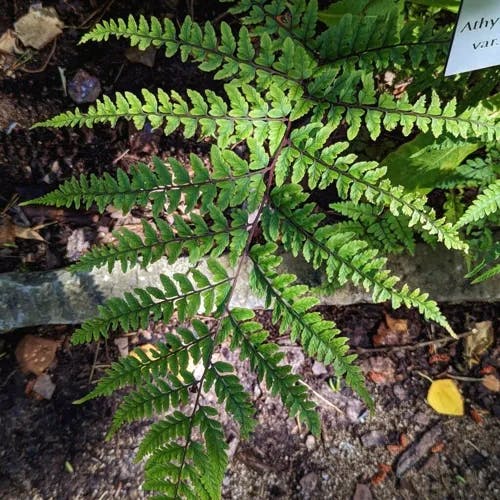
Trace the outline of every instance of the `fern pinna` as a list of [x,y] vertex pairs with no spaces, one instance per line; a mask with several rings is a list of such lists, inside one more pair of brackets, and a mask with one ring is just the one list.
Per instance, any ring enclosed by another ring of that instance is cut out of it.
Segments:
[[[326,272],[328,282],[337,287],[349,281],[372,292],[374,301],[419,308],[423,316],[453,333],[445,317],[424,291],[410,289],[387,270],[385,254],[414,248],[414,232],[429,236],[453,250],[469,251],[458,232],[461,225],[495,209],[484,193],[455,227],[427,206],[425,196],[391,184],[383,164],[354,155],[349,147],[362,131],[374,141],[384,132],[398,128],[406,136],[417,130],[464,138],[480,137],[493,142],[500,136],[499,125],[472,106],[457,115],[454,99],[443,105],[435,91],[412,100],[405,94],[397,98],[378,89],[374,72],[387,67],[416,68],[422,61],[440,67],[447,34],[422,23],[404,24],[400,12],[364,18],[347,14],[327,30],[318,21],[317,0],[242,0],[229,10],[241,16],[241,25],[197,23],[187,16],[178,29],[171,19],[135,18],[101,21],[81,42],[101,42],[113,37],[128,39],[132,46],[161,48],[169,58],[179,53],[182,61],[190,60],[225,83],[222,92],[204,91],[143,90],[141,96],[128,92],[107,96],[87,109],[69,111],[36,125],[48,127],[115,125],[119,119],[131,120],[139,130],[148,124],[169,134],[180,129],[185,137],[211,141],[209,163],[192,154],[188,166],[173,158],[153,160],[153,165],[139,164],[126,171],[68,180],[55,191],[32,202],[74,207],[96,205],[101,212],[110,204],[126,212],[135,206],[150,207],[153,219],[143,221],[143,237],[125,229],[115,232],[116,245],[93,248],[73,269],[85,271],[97,266],[145,267],[164,256],[171,262],[187,254],[191,267],[187,273],[160,277],[158,286],[134,290],[101,306],[98,318],[87,321],[73,334],[75,344],[105,338],[115,329],[132,330],[149,325],[150,319],[168,321],[175,315],[182,325],[148,354],[140,350],[114,364],[91,393],[80,401],[111,394],[122,387],[133,387],[114,416],[110,436],[124,424],[157,413],[163,416],[153,425],[141,445],[137,459],[146,459],[146,488],[157,492],[157,498],[218,498],[227,460],[225,438],[215,409],[202,405],[202,393],[212,390],[247,437],[255,425],[251,401],[230,364],[214,360],[213,353],[223,341],[239,351],[274,395],[279,395],[285,406],[314,432],[319,432],[319,418],[303,384],[283,361],[283,355],[252,311],[230,306],[234,288],[246,263],[251,263],[250,284],[273,311],[273,321],[309,354],[329,365],[371,407],[372,403],[347,342],[333,323],[322,318],[307,285],[295,283],[294,275],[279,273],[278,246]],[[338,218],[331,218],[310,199],[311,189],[335,189],[339,199],[329,207]],[[217,319],[212,330],[196,317],[201,314]],[[216,259],[227,252],[232,267],[227,269]],[[245,145],[244,155],[234,153],[234,145]],[[497,192],[497,183],[487,189]]]

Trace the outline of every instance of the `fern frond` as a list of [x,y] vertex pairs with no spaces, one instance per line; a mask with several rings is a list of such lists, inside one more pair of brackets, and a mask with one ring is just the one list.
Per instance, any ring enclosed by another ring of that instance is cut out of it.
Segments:
[[436,29],[432,22],[405,21],[403,27],[399,12],[391,6],[386,6],[384,15],[356,16],[348,14],[341,17],[336,25],[316,34],[318,15],[317,1],[293,0],[285,4],[279,0],[263,2],[242,0],[228,10],[236,14],[247,14],[242,17],[242,23],[250,27],[252,36],[261,36],[265,34],[270,36],[289,37],[301,44],[321,65],[340,64],[353,59],[360,68],[370,66],[379,70],[409,62],[415,67],[425,61],[432,63],[446,54],[450,38],[450,28]]
[[[222,428],[219,422],[213,418],[218,413],[212,407],[200,406],[188,416],[180,412],[167,416],[164,420],[153,425],[141,444],[137,457],[139,459],[147,455],[145,489],[159,492],[169,498],[188,498],[219,499],[222,480],[227,466],[227,448]],[[199,428],[203,441],[193,439],[194,428]]]
[[135,288],[134,293],[126,292],[123,298],[110,298],[99,309],[98,317],[85,321],[80,328],[75,331],[72,338],[73,344],[78,344],[109,337],[110,330],[120,327],[127,331],[139,328],[147,328],[150,320],[169,322],[175,310],[180,321],[191,318],[203,308],[207,314],[213,313],[214,304],[220,305],[231,287],[231,278],[226,278],[213,284],[197,270],[191,270],[195,282],[203,282],[202,286],[195,286],[185,274],[175,273],[172,278],[162,274],[160,278],[163,289],[157,287]]
[[[473,279],[471,284],[477,284],[493,278],[500,275],[500,263],[495,264],[485,270],[484,269],[486,266],[486,262],[483,262],[480,268],[476,268],[466,276]],[[497,260],[499,258],[497,255]]]
[[235,212],[233,221],[227,221],[221,212],[214,208],[208,210],[214,221],[210,227],[205,223],[203,218],[191,213],[192,226],[178,215],[174,215],[172,224],[168,224],[161,219],[157,219],[154,226],[142,219],[144,238],[125,228],[113,232],[113,236],[117,239],[117,244],[102,246],[95,246],[70,268],[72,272],[85,272],[107,265],[110,272],[116,263],[120,263],[123,273],[137,265],[144,268],[166,255],[169,263],[174,263],[181,254],[186,253],[192,265],[196,264],[202,257],[208,254],[217,257],[230,247],[237,252],[230,257],[232,262],[236,260],[239,255],[238,251],[245,243],[248,237],[248,215],[246,211],[239,211]]
[[256,421],[254,418],[254,410],[250,401],[250,396],[243,388],[238,378],[234,373],[233,365],[221,361],[217,361],[209,366],[205,377],[204,390],[206,393],[213,385],[218,399],[218,403],[225,402],[225,408],[227,412],[233,416],[236,421],[240,426],[240,430],[242,437],[248,437],[256,425]]
[[[355,221],[360,227],[356,230],[355,225],[347,221],[347,226],[339,227],[340,231],[355,232],[362,239],[366,239],[371,244],[388,253],[399,253],[406,250],[412,255],[415,250],[415,241],[413,232],[408,226],[410,221],[408,217],[401,215],[397,217],[381,208],[370,204],[359,202],[355,203],[350,201],[346,201],[328,205],[338,213]],[[341,226],[338,222],[334,227]]]
[[[437,220],[434,210],[427,207],[425,197],[416,193],[406,192],[402,186],[392,186],[390,180],[385,178],[386,168],[381,166],[376,162],[355,162],[356,155],[338,156],[339,152],[345,150],[346,143],[337,143],[322,150],[319,142],[320,152],[316,153],[316,144],[308,140],[304,141],[300,133],[291,139],[292,143],[283,152],[283,160],[277,164],[276,182],[278,186],[283,185],[289,171],[292,171],[292,182],[297,183],[307,174],[310,187],[318,187],[322,190],[334,182],[341,198],[357,203],[363,198],[372,203],[387,207],[396,218],[402,215],[408,218],[410,227],[416,225],[424,231],[437,237],[448,248],[467,251],[467,245],[460,238],[456,229],[443,218]],[[312,125],[306,132],[309,134],[316,128]]]
[[[170,158],[167,163],[154,156],[152,169],[142,162],[130,167],[130,174],[119,168],[114,177],[106,173],[101,177],[94,175],[72,178],[66,181],[55,190],[41,197],[29,201],[29,204],[37,204],[80,208],[81,205],[88,208],[95,203],[101,214],[109,204],[127,213],[133,207],[151,205],[155,218],[163,211],[170,213],[177,209],[182,198],[185,212],[189,212],[195,207],[199,206],[201,213],[205,213],[215,202],[220,210],[224,210],[229,206],[237,206],[248,197],[250,211],[254,210],[264,189],[261,176],[266,172],[268,157],[262,146],[250,141],[251,160],[250,164],[231,151],[221,151],[216,146],[212,146],[210,156],[211,164],[208,168],[198,156],[191,154],[189,169],[174,158]],[[254,196],[247,196],[253,192]]]
[[116,93],[114,100],[106,96],[89,107],[85,113],[78,108],[55,116],[43,122],[38,123],[33,127],[91,127],[100,123],[108,123],[114,126],[120,118],[132,121],[137,129],[143,129],[147,121],[154,128],[162,127],[165,135],[169,135],[182,126],[184,136],[191,139],[198,131],[200,137],[214,137],[219,147],[224,148],[249,137],[254,137],[259,144],[263,143],[272,132],[284,126],[283,103],[269,105],[255,90],[248,86],[242,86],[249,91],[243,94],[235,83],[229,83],[224,86],[230,108],[229,112],[227,102],[211,90],[205,90],[205,97],[193,90],[188,91],[189,102],[173,90],[169,94],[159,88],[156,95],[146,89],[142,89],[142,99],[130,92]]
[[481,107],[471,108],[459,116],[456,115],[456,100],[451,100],[443,107],[437,94],[433,89],[429,104],[424,94],[414,103],[410,102],[406,93],[397,99],[388,93],[382,93],[377,96],[375,83],[371,72],[351,68],[341,73],[336,68],[326,68],[318,71],[313,82],[308,87],[308,94],[304,96],[315,103],[314,119],[323,120],[337,128],[344,119],[348,126],[346,137],[350,140],[355,139],[364,123],[373,141],[379,137],[383,126],[385,130],[392,131],[399,125],[405,137],[415,129],[424,132],[431,131],[436,138],[446,132],[455,137],[473,137],[484,136],[486,140],[493,141],[500,138],[500,126],[490,117],[485,117]]
[[478,157],[476,158],[468,159],[461,165],[457,169],[456,173],[452,173],[440,182],[436,187],[443,189],[450,189],[458,187],[467,187],[486,186],[491,183],[494,182],[497,176],[496,171],[499,167],[494,164],[491,159],[485,159]]
[[112,424],[108,432],[107,437],[109,439],[126,423],[152,417],[154,413],[162,413],[180,405],[188,403],[190,394],[189,389],[195,386],[198,382],[188,370],[182,373],[182,379],[168,374],[168,380],[157,379],[154,383],[147,383],[137,390],[127,395],[123,400],[113,416]]
[[347,338],[340,336],[341,332],[335,326],[333,322],[324,320],[319,312],[310,312],[311,308],[319,304],[319,300],[307,295],[308,286],[295,284],[296,276],[289,274],[278,273],[276,269],[280,264],[282,259],[276,256],[277,245],[270,243],[264,246],[257,245],[253,247],[250,255],[255,265],[250,276],[250,284],[255,291],[266,298],[266,309],[272,306],[274,323],[279,323],[280,334],[290,330],[290,338],[292,342],[299,341],[308,355],[327,364],[332,364],[338,378],[345,377],[347,384],[370,406],[374,405],[364,384],[364,378],[359,368],[353,364],[357,356],[347,354],[348,349]]
[[337,233],[328,226],[318,226],[323,217],[312,212],[316,206],[312,203],[301,205],[307,197],[298,186],[288,185],[281,188],[275,188],[272,193],[272,202],[276,209],[273,223],[277,226],[284,248],[296,256],[300,251],[306,260],[316,268],[325,265],[328,279],[341,286],[348,281],[361,286],[366,290],[371,290],[374,302],[391,301],[395,309],[403,304],[409,307],[415,307],[428,319],[436,322],[451,332],[451,328],[435,302],[428,299],[428,294],[422,292],[418,289],[411,291],[406,284],[399,290],[395,286],[399,279],[385,269],[386,259],[380,256],[377,250],[369,247],[365,241],[353,240],[352,233]]
[[349,14],[342,16],[337,24],[318,35],[314,41],[313,46],[323,65],[339,65],[351,60],[358,67],[382,70],[392,66],[400,67],[408,63],[416,68],[424,62],[432,64],[446,55],[450,40],[450,28],[435,29],[433,22],[406,21],[402,27],[398,21],[399,14],[395,12],[389,12],[385,15],[379,16],[353,16]]
[[252,368],[257,374],[260,381],[265,381],[267,387],[273,396],[279,395],[292,417],[296,416],[307,425],[311,432],[317,434],[319,430],[319,418],[314,405],[308,398],[305,387],[299,383],[299,377],[291,373],[291,366],[281,364],[284,356],[276,344],[267,341],[269,333],[263,329],[261,324],[252,320],[254,312],[246,309],[235,308],[229,312],[225,322],[229,324],[228,328],[232,330],[232,347],[238,347],[241,351],[241,356],[249,360]]
[[475,223],[500,210],[500,179],[487,186],[482,192],[467,209],[464,214],[457,223],[455,227],[459,228],[463,227],[466,225]]
[[153,424],[141,443],[135,459],[138,461],[152,453],[166,443],[173,441],[177,438],[188,435],[191,418],[189,416],[179,411],[174,411],[162,420]]
[[157,343],[151,351],[147,354],[139,348],[134,350],[133,354],[116,361],[100,380],[96,386],[89,394],[77,401],[79,404],[98,397],[108,396],[118,389],[128,386],[138,386],[142,383],[160,379],[168,374],[176,376],[187,371],[190,362],[197,363],[211,352],[213,345],[212,335],[205,324],[195,318],[192,322],[194,331],[183,328],[177,328],[177,334],[167,334],[165,343]]
[[183,62],[190,58],[197,63],[202,71],[215,72],[214,79],[230,79],[239,83],[248,83],[256,79],[261,85],[272,76],[278,76],[297,83],[313,74],[316,63],[302,47],[293,45],[291,38],[282,48],[273,44],[269,37],[261,41],[261,53],[257,55],[248,30],[244,25],[235,36],[230,26],[224,20],[220,25],[220,33],[217,34],[212,24],[208,23],[202,26],[192,21],[190,17],[186,17],[178,31],[170,19],[164,18],[163,26],[158,19],[153,17],[148,21],[141,15],[137,21],[130,15],[127,21],[122,19],[100,22],[92,30],[83,37],[81,42],[107,40],[110,36],[129,39],[132,46],[137,46],[141,51],[151,46],[157,47],[164,46],[166,56],[171,57],[179,51]]

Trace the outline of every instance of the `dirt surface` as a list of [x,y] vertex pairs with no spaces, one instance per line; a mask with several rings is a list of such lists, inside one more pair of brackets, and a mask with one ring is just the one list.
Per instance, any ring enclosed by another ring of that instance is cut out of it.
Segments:
[[[365,346],[360,359],[361,367],[372,368],[374,358],[394,368],[384,383],[367,382],[376,404],[375,414],[370,415],[365,406],[347,388],[331,389],[336,384],[332,372],[306,358],[283,337],[275,337],[287,354],[287,360],[313,390],[312,397],[318,404],[323,424],[321,436],[313,437],[293,419],[289,419],[279,400],[271,397],[243,362],[223,345],[216,356],[234,363],[255,403],[259,425],[249,441],[239,441],[236,425],[222,413],[231,456],[231,463],[224,482],[223,496],[228,499],[275,498],[352,498],[358,484],[366,485],[374,498],[497,498],[500,493],[498,440],[500,407],[498,399],[478,382],[458,382],[466,400],[466,415],[462,417],[441,417],[427,405],[425,399],[429,383],[418,371],[434,378],[446,372],[477,378],[484,367],[498,364],[499,344],[492,346],[473,370],[464,371],[463,340],[439,348],[438,353],[449,358],[447,362],[429,364],[431,356],[426,345],[416,350],[381,352],[371,350],[373,335],[384,320],[383,306],[357,306],[342,308],[324,308],[323,313],[336,320],[350,338],[352,347]],[[125,428],[110,442],[103,441],[119,397],[90,402],[79,407],[71,403],[87,392],[117,354],[114,343],[110,342],[95,354],[95,346],[74,347],[69,344],[70,327],[60,327],[36,331],[40,336],[59,340],[61,345],[48,373],[57,387],[50,401],[40,401],[26,394],[34,377],[20,372],[14,353],[17,343],[29,332],[23,331],[2,337],[0,368],[0,403],[2,424],[0,430],[0,499],[79,499],[146,498],[141,488],[142,468],[132,460],[149,422]],[[492,320],[498,331],[498,305],[444,308],[458,333],[479,321]],[[408,448],[428,442],[434,452],[427,448],[402,478],[395,475],[404,449],[399,444],[406,439]],[[433,332],[410,311],[398,315],[407,319],[418,343],[443,334],[439,331]],[[139,332],[128,339],[129,347],[159,340],[172,325]],[[376,475],[384,465],[390,471],[378,485]],[[271,327],[268,313],[260,313],[261,321]],[[206,403],[215,403],[215,398],[208,395]],[[471,415],[474,411],[481,416],[480,422]]]
[[[279,401],[270,397],[236,355],[222,347],[218,355],[235,363],[245,386],[254,398],[259,424],[249,442],[240,442],[235,424],[223,417],[231,454],[231,464],[224,481],[223,497],[238,499],[268,498],[333,499],[354,498],[500,498],[498,438],[500,401],[477,381],[458,381],[466,400],[466,416],[458,418],[444,417],[433,412],[424,400],[430,383],[417,372],[435,378],[447,373],[478,379],[486,367],[498,368],[499,345],[492,345],[473,368],[466,367],[463,355],[463,340],[438,348],[445,361],[431,363],[433,354],[426,345],[416,350],[373,351],[373,339],[384,320],[384,306],[364,306],[322,309],[326,317],[334,319],[356,349],[360,349],[360,363],[369,377],[375,366],[384,377],[368,384],[377,406],[371,417],[362,403],[345,387],[337,387],[332,372],[306,358],[285,337],[276,339],[286,352],[288,360],[311,388],[323,420],[322,436],[312,437],[296,421],[288,418]],[[60,68],[69,82],[80,68],[98,78],[104,92],[147,89],[216,88],[207,75],[175,58],[168,60],[158,52],[153,69],[127,61],[124,42],[111,41],[101,45],[76,45],[82,33],[101,16],[122,16],[131,12],[183,18],[188,2],[156,1],[100,2],[96,0],[56,0],[43,3],[55,7],[66,28],[54,45],[30,54],[30,59],[8,75],[0,68],[0,227],[36,228],[41,240],[18,238],[0,249],[0,272],[55,269],[71,263],[87,243],[107,241],[112,230],[120,225],[135,226],[139,220],[133,212],[128,218],[113,213],[16,206],[16,196],[22,201],[43,194],[73,174],[113,172],[140,160],[148,161],[152,155],[184,157],[188,151],[205,152],[208,146],[181,139],[178,135],[166,137],[149,130],[139,132],[124,122],[112,130],[106,127],[77,130],[28,129],[34,123],[76,105],[64,92]],[[69,343],[70,327],[55,327],[10,333],[0,338],[0,499],[80,499],[141,498],[142,464],[134,464],[134,455],[147,423],[130,426],[109,443],[103,439],[119,399],[113,398],[76,406],[72,402],[86,393],[117,355],[115,344],[96,346],[71,347]],[[15,357],[16,346],[27,333],[61,341],[55,360],[47,371],[56,388],[50,400],[36,400],[32,394],[34,376],[21,373]],[[499,306],[482,304],[444,308],[457,333],[469,331],[478,321],[492,320],[498,332]],[[386,313],[408,320],[409,340],[413,345],[447,335],[423,322],[415,312]],[[29,9],[29,0],[0,0],[0,34]],[[418,461],[400,478],[394,473],[401,468],[401,456],[414,446],[426,449]],[[152,342],[161,338],[163,330],[159,328],[129,337],[129,344]],[[222,12],[215,1],[196,11],[197,19],[214,18]],[[268,314],[262,313],[262,320],[270,327]],[[399,442],[408,440],[405,450]]]

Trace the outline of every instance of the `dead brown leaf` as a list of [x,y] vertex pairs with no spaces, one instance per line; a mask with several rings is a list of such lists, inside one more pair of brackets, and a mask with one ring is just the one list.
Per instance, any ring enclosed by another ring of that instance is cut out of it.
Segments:
[[5,214],[0,214],[0,247],[2,246],[15,245],[15,239],[18,238],[45,242],[44,238],[40,235],[39,231],[50,224],[42,224],[30,227],[19,226],[13,223],[11,218]]
[[493,343],[494,337],[492,321],[484,321],[475,324],[475,329],[477,332],[465,338],[464,356],[469,368],[469,369],[478,364],[481,358]]
[[410,336],[408,326],[408,320],[404,319],[395,319],[385,312],[385,321],[380,324],[378,328],[377,333],[373,338],[373,342],[374,346],[387,346],[408,344],[410,340]]
[[441,453],[444,450],[445,446],[444,442],[440,441],[431,447],[431,452],[435,454],[437,453]]
[[15,245],[15,226],[9,216],[0,214],[0,247],[4,246]]
[[59,18],[56,11],[53,7],[42,7],[40,3],[31,6],[29,12],[13,24],[18,38],[25,46],[40,50],[61,34],[64,24]]
[[394,364],[390,358],[382,356],[373,356],[362,362],[361,366],[365,374],[367,374],[368,378],[377,384],[385,384],[394,382],[395,378],[395,369]]
[[446,363],[450,362],[451,357],[447,354],[439,354],[437,353],[432,355],[429,359],[429,364]]
[[482,379],[482,383],[484,387],[493,392],[500,392],[500,381],[495,374],[488,374]]
[[496,373],[496,368],[491,365],[486,365],[480,370],[480,374],[483,375],[487,375]]
[[480,411],[475,408],[471,408],[470,411],[470,415],[474,422],[480,425],[483,424],[484,420],[483,416]]
[[59,343],[55,340],[38,337],[28,334],[18,344],[15,352],[16,358],[23,373],[32,373],[36,375],[40,375],[51,365],[54,360]]
[[375,486],[379,485],[383,482],[384,482],[388,474],[390,473],[392,469],[390,465],[388,464],[387,464],[382,463],[378,464],[378,471],[371,479],[371,483]]
[[18,47],[16,34],[13,30],[9,29],[3,33],[0,37],[0,52],[10,55],[14,56],[14,55],[22,53],[21,49]]
[[36,240],[40,241],[45,242],[44,238],[40,235],[38,231],[46,225],[39,225],[31,227],[24,227],[15,225],[14,228],[16,238],[26,239],[31,240]]

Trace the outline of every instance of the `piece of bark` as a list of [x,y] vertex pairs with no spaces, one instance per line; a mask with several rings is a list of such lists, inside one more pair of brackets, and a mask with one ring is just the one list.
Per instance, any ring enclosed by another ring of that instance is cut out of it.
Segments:
[[413,467],[422,459],[426,456],[438,439],[442,432],[442,428],[440,424],[437,424],[428,431],[416,442],[403,453],[399,459],[396,468],[396,475],[398,478],[402,477],[405,473]]

